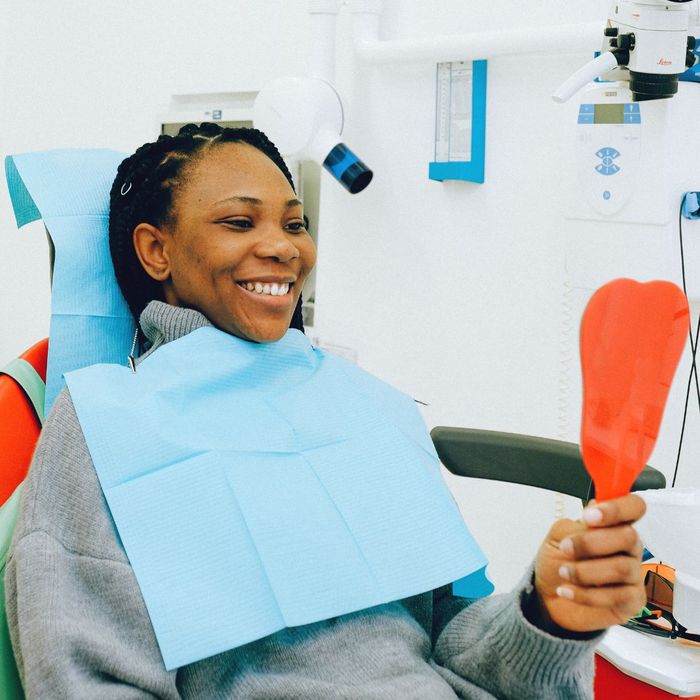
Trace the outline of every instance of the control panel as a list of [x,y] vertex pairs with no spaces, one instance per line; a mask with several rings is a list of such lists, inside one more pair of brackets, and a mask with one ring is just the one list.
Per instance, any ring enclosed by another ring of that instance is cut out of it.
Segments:
[[579,107],[577,136],[578,152],[578,177],[582,192],[590,206],[601,215],[612,216],[621,210],[631,197],[636,183],[641,150],[642,132],[642,117],[639,104],[631,102],[605,103],[583,102]]
[[667,186],[667,146],[668,100],[655,100],[635,102],[626,82],[602,82],[593,84],[581,94],[581,100],[575,113],[576,122],[572,142],[572,163],[561,183],[567,188],[565,218],[593,221],[662,225],[668,223],[670,213]]

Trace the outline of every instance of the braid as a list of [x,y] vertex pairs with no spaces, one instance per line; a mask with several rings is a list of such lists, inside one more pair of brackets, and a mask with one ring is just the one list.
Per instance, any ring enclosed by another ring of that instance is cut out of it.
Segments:
[[[132,314],[137,321],[146,305],[152,300],[165,301],[161,284],[149,276],[142,267],[134,249],[132,238],[133,231],[140,222],[159,226],[169,221],[173,210],[173,195],[185,180],[188,166],[196,161],[205,151],[219,143],[246,143],[256,148],[269,157],[283,173],[294,191],[294,185],[290,172],[275,145],[260,130],[249,128],[225,128],[213,123],[202,123],[201,125],[189,124],[182,127],[176,136],[161,135],[157,141],[145,144],[120,164],[110,194],[109,237],[110,251],[117,281]],[[303,331],[300,297],[289,327]]]

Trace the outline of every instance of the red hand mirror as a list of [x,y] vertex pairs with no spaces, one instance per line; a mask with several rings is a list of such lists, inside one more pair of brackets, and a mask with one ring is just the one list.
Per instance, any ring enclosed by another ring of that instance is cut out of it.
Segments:
[[663,280],[644,284],[628,279],[617,279],[598,289],[588,303],[581,322],[580,347],[583,382],[583,405],[581,443],[583,461],[594,482],[597,500],[605,500],[625,495],[646,464],[656,441],[669,389],[687,338],[689,326],[689,311],[685,295],[675,284]]

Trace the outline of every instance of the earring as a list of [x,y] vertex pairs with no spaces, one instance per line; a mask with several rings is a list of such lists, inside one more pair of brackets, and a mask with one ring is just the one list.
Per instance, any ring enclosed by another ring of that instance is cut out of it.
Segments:
[[134,356],[136,348],[138,337],[139,330],[137,325],[135,332],[134,339],[132,345],[130,354],[128,356],[128,365],[132,372],[132,373],[136,373],[135,357]]

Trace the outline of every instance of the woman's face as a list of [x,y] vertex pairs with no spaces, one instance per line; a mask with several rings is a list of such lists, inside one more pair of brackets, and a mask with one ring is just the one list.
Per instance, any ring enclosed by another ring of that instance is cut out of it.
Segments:
[[219,329],[256,343],[279,340],[287,330],[305,280],[315,264],[316,254],[314,243],[304,226],[302,206],[284,175],[271,159],[252,146],[242,143],[224,143],[214,147],[191,166],[184,183],[174,195],[174,220],[159,229],[162,260],[166,263],[162,278],[166,302],[170,304],[199,310]]

